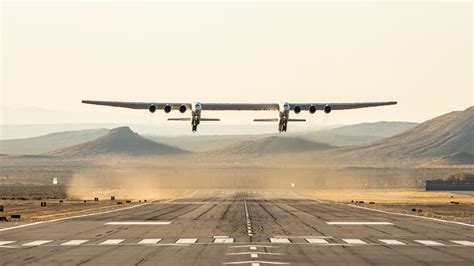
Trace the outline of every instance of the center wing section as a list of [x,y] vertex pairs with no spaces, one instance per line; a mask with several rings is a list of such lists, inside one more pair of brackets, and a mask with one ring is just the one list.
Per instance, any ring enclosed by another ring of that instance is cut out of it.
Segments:
[[274,103],[202,103],[202,110],[225,111],[258,111],[275,110],[279,110],[279,105]]

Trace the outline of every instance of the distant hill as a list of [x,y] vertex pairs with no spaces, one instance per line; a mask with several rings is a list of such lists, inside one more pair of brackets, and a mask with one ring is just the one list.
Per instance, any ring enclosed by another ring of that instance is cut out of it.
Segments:
[[474,153],[474,106],[462,111],[455,111],[429,120],[403,133],[371,144],[350,148],[346,148],[341,150],[345,157],[351,157],[359,160],[363,159],[390,160],[422,159],[447,156],[461,152]]
[[322,130],[310,133],[306,133],[298,136],[308,140],[340,147],[348,146],[361,145],[380,140],[399,134],[418,125],[417,123],[405,122],[379,121],[381,122],[365,123],[343,126],[331,129]]
[[58,150],[48,153],[50,155],[71,157],[72,156],[82,157],[86,156],[105,155],[130,155],[134,156],[139,155],[161,155],[180,154],[187,153],[187,151],[177,148],[152,141],[144,138],[134,132],[128,127],[120,127],[111,130],[105,135],[94,140],[70,147]]
[[469,153],[465,152],[460,152],[447,156],[445,156],[428,164],[430,166],[444,166],[465,165],[474,165],[474,154]]
[[20,139],[0,140],[0,153],[13,155],[24,154],[36,155],[46,153],[55,150],[75,145],[95,139],[106,134],[110,130],[106,129],[89,129],[87,130],[79,130],[59,132],[37,137]]
[[247,155],[251,154],[256,155],[290,153],[327,150],[335,148],[332,145],[317,143],[298,138],[282,137],[273,136],[257,140],[245,141],[230,145],[220,149],[208,152],[211,154],[234,155]]

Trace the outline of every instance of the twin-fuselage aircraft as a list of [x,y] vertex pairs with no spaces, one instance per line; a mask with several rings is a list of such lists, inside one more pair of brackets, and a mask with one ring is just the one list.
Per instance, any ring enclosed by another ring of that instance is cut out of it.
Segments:
[[166,113],[170,113],[173,110],[179,110],[180,113],[184,113],[189,109],[191,112],[191,117],[185,118],[169,118],[168,121],[191,121],[192,129],[193,132],[197,131],[197,128],[201,121],[221,121],[217,118],[201,118],[201,111],[279,111],[279,117],[267,119],[254,119],[255,122],[278,122],[278,129],[279,133],[287,131],[288,122],[305,122],[305,119],[290,119],[290,110],[297,114],[303,111],[307,111],[312,114],[319,110],[323,111],[327,114],[334,110],[342,110],[391,105],[398,104],[394,101],[386,102],[339,103],[290,103],[286,102],[280,103],[202,103],[198,102],[190,103],[169,103],[147,102],[127,102],[105,101],[99,101],[83,100],[82,103],[88,104],[137,109],[147,109],[152,113],[158,110],[162,110]]

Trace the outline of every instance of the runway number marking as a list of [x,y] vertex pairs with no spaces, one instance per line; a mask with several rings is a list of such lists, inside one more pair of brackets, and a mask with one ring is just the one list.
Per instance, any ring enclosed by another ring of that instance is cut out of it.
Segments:
[[104,241],[98,244],[101,245],[117,245],[126,240],[124,239],[111,239]]
[[52,240],[36,240],[38,241],[34,241],[23,244],[22,246],[38,246],[48,243],[52,242]]
[[329,242],[324,239],[316,238],[318,239],[314,238],[308,238],[305,240],[309,243],[314,244],[328,244]]
[[368,244],[362,240],[358,239],[343,239],[341,240],[349,244]]
[[385,244],[390,245],[406,245],[406,244],[402,242],[397,240],[387,239],[379,239],[379,241]]
[[185,238],[183,239],[179,239],[174,243],[179,244],[194,244],[197,240],[197,238]]
[[430,240],[414,240],[415,242],[428,246],[444,246],[444,244],[442,243]]
[[76,246],[80,245],[89,241],[90,240],[71,240],[67,242],[60,244],[63,246]]
[[474,246],[474,242],[470,241],[464,241],[460,240],[454,241],[455,240],[449,242],[451,242],[456,243],[454,244],[459,244],[465,246]]
[[393,223],[387,222],[326,222],[326,224],[333,225],[393,225]]
[[143,245],[150,244],[155,244],[161,241],[161,239],[157,238],[159,239],[144,239],[138,242],[137,244]]
[[136,221],[130,221],[126,222],[108,222],[104,224],[107,225],[168,225],[172,223],[171,221],[156,221],[152,222]]

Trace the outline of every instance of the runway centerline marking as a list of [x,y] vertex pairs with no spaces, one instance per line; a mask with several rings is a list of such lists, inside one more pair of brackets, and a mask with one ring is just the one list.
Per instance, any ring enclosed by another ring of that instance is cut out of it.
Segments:
[[415,242],[428,246],[444,246],[444,244],[442,243],[431,240],[414,240]]
[[117,245],[126,240],[124,239],[109,239],[104,241],[100,243],[98,244],[100,245]]
[[142,245],[151,244],[155,244],[161,241],[161,239],[159,238],[157,239],[144,239],[138,242],[137,244]]
[[125,221],[123,222],[108,222],[103,225],[168,225],[172,223],[171,221]]
[[22,244],[22,246],[38,246],[48,243],[52,242],[54,240],[36,240],[38,241],[27,242],[29,243]]
[[245,197],[244,199],[244,204],[246,220],[247,228],[247,232],[248,236],[252,237],[253,235],[253,233],[250,217],[249,215],[247,203]]
[[387,222],[351,222],[338,221],[334,222],[326,222],[326,224],[331,225],[393,225],[393,223]]
[[60,244],[62,246],[76,246],[80,245],[89,241],[90,240],[70,240],[70,241]]

